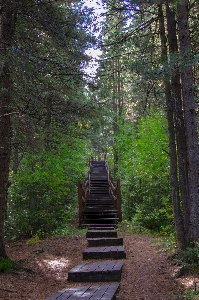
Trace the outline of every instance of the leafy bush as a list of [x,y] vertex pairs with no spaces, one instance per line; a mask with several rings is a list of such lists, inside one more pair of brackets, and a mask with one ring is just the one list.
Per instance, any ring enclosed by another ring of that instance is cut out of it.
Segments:
[[121,179],[123,210],[124,219],[131,220],[135,218],[142,224],[140,225],[153,230],[161,231],[164,226],[172,225],[173,221],[171,197],[170,196],[168,142],[167,123],[163,112],[152,112],[151,114],[139,119],[137,123],[133,122],[130,122],[120,125],[120,132],[117,137],[116,145],[119,156],[118,175]]
[[5,226],[6,232],[6,236],[14,239],[20,237],[44,236],[53,232],[58,228],[71,221],[75,214],[76,208],[78,204],[77,191],[77,183],[78,179],[84,178],[86,172],[88,167],[84,143],[80,141],[75,145],[72,146],[62,145],[56,153],[48,152],[44,152],[40,154],[35,154],[31,153],[27,154],[22,161],[17,174],[11,174],[10,180],[11,184],[9,191],[9,198],[7,216]]
[[7,259],[3,258],[0,257],[0,273],[8,273],[12,270],[17,268],[17,263],[8,258]]
[[186,250],[179,250],[178,253],[178,258],[177,260],[179,264],[179,262],[188,268],[192,269],[193,268],[199,268],[199,244],[197,244],[193,247],[187,247]]

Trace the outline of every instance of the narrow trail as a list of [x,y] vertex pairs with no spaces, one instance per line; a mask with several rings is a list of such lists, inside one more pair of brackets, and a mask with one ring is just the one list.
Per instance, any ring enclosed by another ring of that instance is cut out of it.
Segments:
[[[40,241],[34,240],[13,242],[7,245],[7,253],[12,260],[17,260],[21,268],[9,274],[0,275],[0,299],[51,300],[60,299],[90,299],[93,294],[93,299],[115,299],[115,292],[117,300],[169,300],[184,299],[182,286],[180,286],[180,281],[172,277],[173,266],[168,253],[162,252],[156,247],[152,245],[154,238],[148,236],[134,235],[127,235],[124,227],[117,230],[117,222],[121,220],[121,204],[120,185],[118,180],[116,186],[112,183],[107,162],[90,160],[90,169],[84,184],[80,182],[78,186],[79,216],[79,226],[88,227],[86,234],[84,229],[84,236],[62,237],[51,237]],[[111,238],[115,238],[120,245],[108,245],[114,243]],[[100,244],[93,248],[90,243],[96,242]],[[82,262],[83,258],[89,262]]]
[[152,240],[153,238],[146,236],[125,236],[124,241],[126,251],[127,255],[127,260],[123,268],[123,273],[121,282],[120,287],[121,294],[117,299],[128,300],[132,299],[135,300],[162,300],[183,299],[182,294],[183,293],[182,286],[180,289],[180,284],[173,278],[172,273],[173,266],[170,259],[168,258],[168,254],[160,251],[157,247],[151,246]]
[[[53,237],[42,240],[37,243],[27,245],[25,241],[12,242],[7,245],[7,252],[10,258],[19,261],[22,269],[9,274],[0,274],[0,299],[8,299],[43,300],[50,295],[61,289],[79,285],[81,284],[67,281],[67,274],[70,269],[76,265],[82,262],[82,251],[87,247],[87,242],[85,237],[75,236],[77,237]],[[168,253],[162,252],[158,248],[151,245],[153,241],[153,237],[130,235],[123,234],[125,250],[127,255],[122,272],[122,279],[120,283],[120,290],[116,300],[164,300],[183,299],[183,289],[179,281],[172,277],[172,270],[173,266]]]

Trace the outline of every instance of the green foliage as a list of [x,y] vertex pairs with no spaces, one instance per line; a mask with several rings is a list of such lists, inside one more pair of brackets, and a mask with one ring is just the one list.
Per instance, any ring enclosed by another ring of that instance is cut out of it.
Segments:
[[62,227],[73,219],[78,204],[77,193],[77,183],[78,179],[83,178],[87,168],[87,160],[86,147],[83,141],[77,139],[72,145],[61,145],[55,153],[49,151],[39,154],[27,153],[22,161],[17,174],[11,174],[10,179],[11,185],[9,191],[9,199],[6,223],[6,235],[10,238],[16,238],[22,236],[29,237],[36,236],[40,237],[54,232],[58,227]]
[[186,250],[179,250],[178,253],[176,261],[179,264],[183,265],[184,269],[187,270],[199,270],[199,245],[197,242],[196,245],[193,247],[187,247]]
[[0,273],[8,273],[14,269],[18,268],[17,267],[17,263],[8,258],[4,259],[6,258],[1,258],[0,256]]
[[163,112],[156,113],[154,112],[146,116],[135,122],[129,122],[120,126],[120,132],[117,137],[116,141],[116,145],[119,156],[118,175],[122,180],[122,189],[123,209],[124,217],[128,220],[136,219],[141,225],[151,230],[161,231],[166,226],[173,223],[172,208],[170,196],[169,181],[169,164],[168,145],[167,126],[165,117]]
[[56,229],[54,233],[59,236],[85,236],[87,231],[87,228],[77,228],[74,226],[70,224],[67,224],[67,225],[63,227],[63,226],[59,228]]
[[132,219],[131,221],[125,220],[123,219],[121,223],[119,223],[117,228],[118,232],[121,236],[125,233],[126,234],[130,234],[130,235],[134,234],[143,235],[149,235],[152,233],[149,230],[142,226],[141,225],[137,220],[138,219]]
[[31,238],[26,241],[27,246],[28,245],[37,243],[41,240],[40,239],[36,234],[36,236]]
[[184,296],[186,300],[198,300],[199,298],[199,292],[196,288],[196,287],[192,288],[187,288],[185,292],[185,295]]
[[176,251],[176,239],[174,225],[173,227],[169,226],[169,230],[164,232],[164,231],[160,234],[156,235],[156,237],[152,243],[151,245],[159,248],[161,252],[165,252],[174,253],[175,255]]

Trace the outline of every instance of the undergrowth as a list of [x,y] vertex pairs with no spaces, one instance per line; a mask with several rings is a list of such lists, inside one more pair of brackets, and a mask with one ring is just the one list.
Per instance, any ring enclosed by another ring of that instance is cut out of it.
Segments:
[[18,266],[16,262],[11,260],[12,259],[6,258],[0,258],[0,273],[8,273],[18,268]]
[[175,261],[177,265],[181,265],[183,268],[183,273],[186,273],[190,271],[193,272],[198,272],[199,270],[199,243],[196,243],[194,247],[187,247],[186,250],[178,250],[175,260]]
[[54,233],[55,235],[66,236],[71,236],[69,235],[76,236],[85,236],[87,231],[87,228],[79,228],[74,226],[70,224],[66,225],[68,226],[58,228]]

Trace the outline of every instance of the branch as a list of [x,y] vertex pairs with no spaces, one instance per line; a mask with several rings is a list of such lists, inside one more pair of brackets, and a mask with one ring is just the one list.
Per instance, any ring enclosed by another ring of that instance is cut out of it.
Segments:
[[11,115],[18,114],[19,115],[21,113],[17,112],[10,112],[12,113],[8,113],[1,115],[0,114],[0,118],[6,117]]

